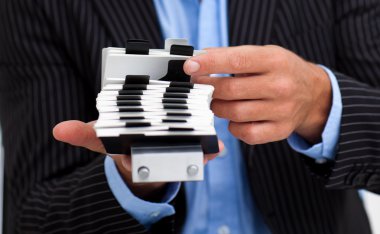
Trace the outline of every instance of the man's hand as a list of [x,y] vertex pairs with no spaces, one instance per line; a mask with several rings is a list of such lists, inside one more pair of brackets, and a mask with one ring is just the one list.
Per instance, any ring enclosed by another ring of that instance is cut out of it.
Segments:
[[[331,85],[328,76],[321,67],[306,61],[284,48],[270,45],[271,46],[245,46],[209,49],[208,53],[193,57],[184,63],[184,69],[187,74],[192,75],[192,82],[213,85],[215,89],[213,97],[212,110],[217,116],[230,120],[229,129],[233,135],[249,144],[260,144],[277,141],[287,138],[291,133],[296,132],[311,143],[319,142],[331,107]],[[214,78],[209,76],[211,74],[234,74],[235,77]]]
[[[101,141],[96,135],[94,128],[95,121],[86,123],[80,121],[72,120],[59,123],[53,130],[53,134],[56,139],[63,142],[71,144],[71,145],[83,147],[95,152],[106,154],[106,151]],[[160,193],[166,183],[132,183],[131,167],[131,163],[130,156],[124,155],[112,155],[112,157],[116,163],[118,169],[125,181],[128,185],[130,189],[135,195],[139,197],[147,200],[151,200],[155,198],[155,194]],[[218,155],[216,154],[205,155],[205,159],[204,163],[215,158]],[[224,146],[222,142],[219,142],[219,148],[221,152]]]

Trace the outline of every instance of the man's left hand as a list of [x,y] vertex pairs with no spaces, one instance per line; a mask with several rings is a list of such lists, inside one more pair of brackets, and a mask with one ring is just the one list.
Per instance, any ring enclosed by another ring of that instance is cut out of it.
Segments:
[[[249,144],[260,144],[282,140],[295,132],[311,143],[319,142],[331,107],[332,88],[327,73],[319,66],[304,60],[292,52],[278,46],[267,45],[269,46],[245,46],[222,48],[208,49],[206,54],[198,55],[187,60],[184,66],[185,72],[192,76],[193,83],[208,84],[215,86],[211,108],[218,117],[230,120],[229,129],[233,135]],[[217,78],[208,76],[211,74],[233,74],[235,77],[223,77]]]

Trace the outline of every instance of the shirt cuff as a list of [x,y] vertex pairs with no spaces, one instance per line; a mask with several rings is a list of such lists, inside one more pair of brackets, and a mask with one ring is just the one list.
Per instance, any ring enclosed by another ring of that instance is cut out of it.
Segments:
[[169,183],[165,195],[163,196],[162,203],[155,203],[143,200],[135,196],[130,190],[119,173],[114,161],[109,155],[105,159],[104,168],[107,181],[112,192],[118,202],[123,209],[127,212],[134,218],[147,228],[161,219],[167,216],[173,215],[175,212],[174,207],[168,203],[172,201],[177,194],[180,188],[180,183]]
[[320,65],[325,71],[328,75],[331,83],[332,89],[332,106],[330,111],[329,116],[322,134],[322,141],[314,145],[311,145],[299,135],[295,133],[289,136],[288,141],[289,145],[296,151],[303,154],[315,159],[317,163],[322,163],[328,160],[333,160],[335,157],[340,131],[340,127],[342,112],[342,101],[341,94],[338,83],[336,77],[333,72],[329,69],[321,65]]

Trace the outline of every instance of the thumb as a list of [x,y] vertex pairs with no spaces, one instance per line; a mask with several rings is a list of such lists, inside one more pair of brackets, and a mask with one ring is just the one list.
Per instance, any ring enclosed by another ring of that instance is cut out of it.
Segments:
[[87,123],[75,120],[71,120],[69,121],[65,121],[58,124],[54,127],[53,131],[53,135],[56,140],[64,142],[72,145],[77,146],[83,147],[96,152],[102,153],[106,153],[105,149],[101,141],[96,135],[96,133],[93,127],[95,123],[95,121]]

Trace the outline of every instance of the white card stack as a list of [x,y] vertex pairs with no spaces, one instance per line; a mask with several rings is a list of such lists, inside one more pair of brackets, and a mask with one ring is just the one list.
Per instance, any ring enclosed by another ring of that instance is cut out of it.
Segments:
[[[110,154],[132,154],[132,174],[134,182],[178,181],[203,180],[203,154],[218,152],[218,145],[213,120],[213,114],[210,109],[213,87],[208,85],[194,84],[190,82],[190,77],[183,72],[183,64],[186,59],[193,55],[193,49],[182,39],[167,39],[164,50],[149,50],[148,42],[140,40],[132,40],[128,41],[126,48],[107,48],[103,49],[102,66],[102,89],[97,98],[97,108],[99,112],[99,118],[95,126],[96,132]],[[196,54],[203,51],[195,51]]]

